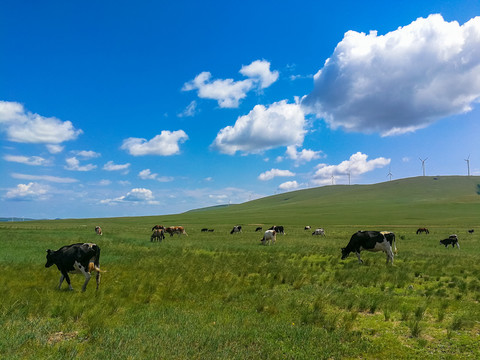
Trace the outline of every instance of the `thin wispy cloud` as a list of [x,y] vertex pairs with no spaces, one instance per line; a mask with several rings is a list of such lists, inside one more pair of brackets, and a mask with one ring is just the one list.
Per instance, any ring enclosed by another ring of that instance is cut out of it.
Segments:
[[43,166],[48,165],[52,162],[51,161],[39,156],[32,156],[12,155],[6,155],[3,157],[5,161],[20,163],[27,165],[38,166]]
[[26,180],[37,181],[44,181],[56,183],[63,183],[65,184],[78,182],[78,180],[73,178],[67,177],[60,177],[48,175],[34,175],[30,174],[12,173],[11,176],[13,178]]
[[93,170],[98,167],[97,166],[93,164],[80,165],[80,161],[75,157],[71,157],[64,160],[66,161],[66,165],[64,168],[68,170],[75,171],[85,172]]

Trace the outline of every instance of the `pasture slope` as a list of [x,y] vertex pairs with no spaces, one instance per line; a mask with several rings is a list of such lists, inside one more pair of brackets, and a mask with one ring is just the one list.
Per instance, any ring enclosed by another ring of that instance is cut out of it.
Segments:
[[[16,222],[0,223],[0,287],[2,294],[0,305],[0,359],[7,359],[303,359],[480,359],[480,177],[444,177],[412,178],[372,185],[332,186],[286,193],[237,205],[202,209],[168,216]],[[93,281],[82,294],[83,276],[72,275],[73,291],[56,289],[60,274],[55,268],[44,268],[46,251],[77,242],[96,242],[101,248],[102,284],[97,292]],[[340,261],[340,247],[345,246],[353,232],[361,229],[389,230],[396,232],[398,252],[393,266],[386,266],[384,254],[362,253],[364,264],[358,265],[355,255]],[[149,242],[153,224],[184,225],[189,236],[168,237],[162,242]],[[261,246],[256,226],[268,227],[274,224],[286,226],[286,236],[278,236],[276,246]],[[440,247],[439,241],[452,233],[458,234],[461,249]],[[317,237],[302,229],[307,225],[325,228],[327,237]],[[230,235],[232,225],[243,225],[242,233]],[[417,227],[429,227],[430,234],[415,235]],[[98,237],[93,230],[98,224],[105,234]],[[200,232],[202,228],[215,229],[211,232]]]

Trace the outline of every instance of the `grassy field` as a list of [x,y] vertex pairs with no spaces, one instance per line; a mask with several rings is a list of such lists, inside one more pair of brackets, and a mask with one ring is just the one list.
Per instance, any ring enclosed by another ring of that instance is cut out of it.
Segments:
[[[479,177],[446,177],[442,178],[418,178],[367,186],[336,186],[289,193],[234,206],[200,210],[177,215],[134,218],[91,219],[0,223],[0,287],[3,295],[0,304],[0,359],[259,359],[402,358],[480,359],[480,212]],[[96,242],[101,248],[102,283],[96,292],[93,279],[84,293],[79,292],[84,278],[80,275],[71,275],[74,291],[56,289],[60,274],[56,268],[44,268],[46,251],[77,242]],[[398,252],[394,265],[385,266],[385,254],[362,252],[364,264],[359,265],[355,256],[340,261],[340,247],[345,246],[352,233],[360,229],[390,230],[396,233]],[[150,243],[151,226],[157,224],[185,226],[189,236],[168,237],[161,243]],[[261,234],[254,232],[257,223],[266,227],[276,224],[285,225],[286,233],[272,246],[259,246]],[[452,233],[458,233],[461,249],[445,248],[437,242]],[[305,225],[325,228],[327,237],[315,237],[303,229]],[[415,235],[415,229],[427,225],[431,234]],[[243,225],[243,233],[230,235],[231,226]],[[102,226],[104,236],[94,235],[95,224]],[[204,226],[216,231],[207,233],[200,232]]]

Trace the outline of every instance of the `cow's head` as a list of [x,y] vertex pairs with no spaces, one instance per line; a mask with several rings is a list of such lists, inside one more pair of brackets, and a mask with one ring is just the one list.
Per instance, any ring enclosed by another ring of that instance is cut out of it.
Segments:
[[54,251],[49,249],[47,251],[47,256],[46,254],[47,261],[45,265],[46,269],[47,268],[51,266],[54,265],[54,257],[53,255]]
[[341,259],[343,260],[343,259],[347,258],[350,252],[346,250],[348,249],[344,248],[341,248],[342,255]]

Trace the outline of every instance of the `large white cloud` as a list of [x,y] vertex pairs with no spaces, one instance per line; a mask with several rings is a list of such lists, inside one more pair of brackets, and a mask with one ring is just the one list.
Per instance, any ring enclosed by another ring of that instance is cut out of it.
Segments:
[[240,100],[246,97],[248,92],[256,88],[261,89],[268,87],[278,79],[278,71],[270,72],[270,62],[263,60],[257,60],[248,65],[241,68],[240,73],[248,78],[244,80],[236,81],[232,79],[221,79],[211,80],[212,76],[210,72],[203,72],[198,75],[192,80],[184,84],[182,90],[185,91],[197,90],[197,93],[200,98],[212,99],[217,101],[219,106],[223,108],[235,108],[239,106]]
[[349,160],[346,160],[337,165],[331,165],[321,164],[317,166],[317,169],[313,177],[313,184],[324,184],[331,179],[332,176],[344,176],[348,175],[355,176],[360,175],[378,168],[382,168],[391,163],[391,160],[383,157],[375,158],[377,159],[368,160],[368,155],[358,152],[350,156]]
[[351,31],[347,32],[323,67],[314,77],[314,90],[301,102],[310,110],[326,120],[332,128],[342,127],[347,130],[370,133],[378,132],[384,135],[393,135],[413,131],[427,126],[440,118],[469,111],[472,107],[474,102],[480,100],[480,17],[473,18],[463,25],[453,22],[446,22],[439,14],[420,19],[380,37],[374,30],[368,34]]
[[38,114],[31,113],[25,110],[22,104],[14,102],[0,101],[0,129],[5,131],[9,140],[21,143],[35,143],[58,144],[70,140],[76,139],[83,131],[75,129],[70,121],[62,121],[53,117],[45,117]]
[[174,131],[172,132],[164,130],[161,134],[156,136],[150,140],[148,140],[141,138],[129,138],[124,140],[121,149],[128,151],[132,156],[153,155],[169,156],[177,154],[180,152],[179,143],[185,142],[188,138],[187,134],[182,130]]
[[247,115],[242,116],[238,118],[234,126],[228,126],[220,130],[212,146],[212,148],[221,152],[232,155],[239,151],[246,153],[257,153],[272,148],[281,146],[302,145],[305,133],[305,117],[301,106],[297,104],[289,104],[285,100],[274,103],[268,107],[261,105],[256,105],[252,111]]
[[288,177],[295,176],[295,173],[292,172],[288,170],[272,169],[263,173],[258,176],[258,179],[264,181],[271,180],[276,177]]

